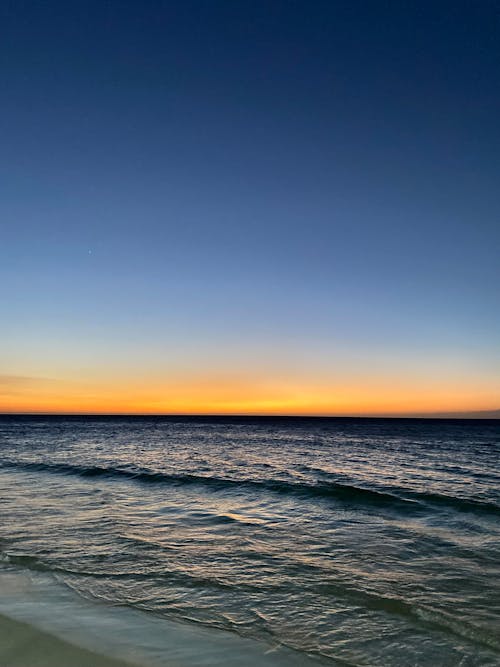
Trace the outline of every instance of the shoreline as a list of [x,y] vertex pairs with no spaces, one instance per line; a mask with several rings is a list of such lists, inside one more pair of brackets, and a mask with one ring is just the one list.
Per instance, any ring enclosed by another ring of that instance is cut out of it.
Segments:
[[8,566],[4,569],[0,566],[0,666],[7,667],[175,667],[204,667],[211,665],[231,667],[237,663],[241,667],[320,667],[324,661],[281,645],[243,637],[231,632],[192,623],[172,620],[123,605],[108,605],[81,596],[66,585],[57,581],[50,573]]
[[15,620],[0,613],[0,664],[12,667],[70,667],[122,667],[140,667],[135,663],[126,662],[105,656],[77,646],[46,632],[40,630],[30,624]]

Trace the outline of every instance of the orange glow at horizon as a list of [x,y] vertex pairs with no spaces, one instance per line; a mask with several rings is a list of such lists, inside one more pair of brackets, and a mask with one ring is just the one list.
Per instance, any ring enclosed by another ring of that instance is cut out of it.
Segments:
[[40,413],[147,414],[185,414],[338,415],[400,414],[471,411],[498,409],[498,388],[489,384],[478,386],[461,386],[449,381],[427,385],[410,380],[375,380],[371,377],[355,383],[338,382],[284,381],[268,381],[236,377],[230,378],[192,377],[163,382],[132,379],[112,382],[94,381],[47,380],[34,378],[4,378],[0,385],[0,412]]

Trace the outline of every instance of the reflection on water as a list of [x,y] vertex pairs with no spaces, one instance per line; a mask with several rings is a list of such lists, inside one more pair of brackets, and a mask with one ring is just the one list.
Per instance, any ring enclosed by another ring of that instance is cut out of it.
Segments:
[[496,632],[500,615],[500,478],[498,467],[500,448],[500,422],[393,420],[284,420],[174,421],[163,419],[5,419],[1,420],[0,482],[3,520],[0,529],[4,567],[47,572],[84,596],[231,631],[240,635],[286,645],[303,652],[360,665],[494,665],[500,662],[500,643]]

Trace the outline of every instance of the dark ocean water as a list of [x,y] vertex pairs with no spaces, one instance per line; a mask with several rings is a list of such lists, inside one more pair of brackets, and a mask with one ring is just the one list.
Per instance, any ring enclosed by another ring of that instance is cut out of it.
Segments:
[[225,630],[273,644],[283,644],[327,664],[376,665],[388,667],[500,665],[500,421],[352,419],[229,419],[0,417],[0,556],[2,568],[46,573],[85,597],[113,604],[122,604],[161,616]]

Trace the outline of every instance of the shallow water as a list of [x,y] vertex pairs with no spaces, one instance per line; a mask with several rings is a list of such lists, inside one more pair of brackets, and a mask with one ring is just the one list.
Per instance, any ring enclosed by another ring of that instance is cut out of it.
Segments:
[[500,421],[435,420],[267,419],[68,418],[4,417],[0,419],[1,566],[4,572],[26,572],[52,579],[90,600],[120,605],[184,623],[220,629],[273,646],[285,645],[304,657],[317,656],[328,664],[416,666],[500,664]]

